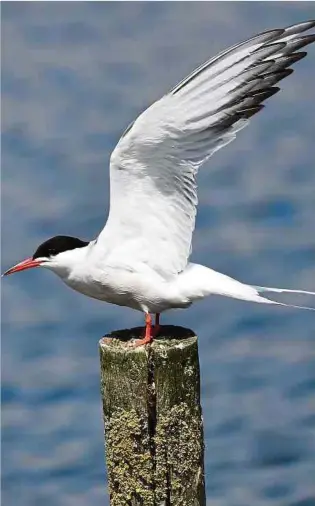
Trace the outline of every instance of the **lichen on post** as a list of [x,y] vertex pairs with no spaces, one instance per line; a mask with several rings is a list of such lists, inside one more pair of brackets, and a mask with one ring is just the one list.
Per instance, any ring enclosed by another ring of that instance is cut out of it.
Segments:
[[100,341],[101,370],[101,391],[103,404],[108,480],[111,506],[205,506],[205,501],[203,456],[204,450],[202,420],[200,402],[200,383],[197,338],[191,330],[168,326],[161,329],[160,335],[151,345],[134,348],[130,345],[132,339],[140,336],[142,328],[114,332]]

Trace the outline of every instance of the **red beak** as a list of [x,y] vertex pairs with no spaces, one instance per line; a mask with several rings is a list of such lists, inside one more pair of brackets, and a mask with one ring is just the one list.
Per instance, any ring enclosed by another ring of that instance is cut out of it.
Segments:
[[37,260],[33,260],[32,258],[28,258],[23,261],[17,264],[6,271],[3,275],[4,276],[17,272],[35,267],[41,266],[41,262]]

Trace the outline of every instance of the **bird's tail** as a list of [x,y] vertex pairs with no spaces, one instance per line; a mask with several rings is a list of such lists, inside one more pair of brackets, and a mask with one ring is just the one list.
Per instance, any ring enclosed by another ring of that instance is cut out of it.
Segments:
[[310,295],[315,295],[315,292],[300,290],[287,289],[255,286],[251,286],[257,293],[256,298],[257,296],[256,302],[264,303],[268,303],[300,309],[304,309],[308,310],[315,311],[315,308],[310,307],[306,306],[296,305],[286,303],[282,303],[268,298],[260,295],[262,293],[270,292],[279,293],[292,293]]
[[210,295],[219,295],[258,303],[280,305],[295,308],[315,311],[315,308],[304,306],[279,302],[261,294],[269,293],[285,293],[311,295],[315,295],[315,292],[300,290],[296,290],[256,286],[242,283],[228,276],[203,266],[196,264],[189,264],[185,270],[178,278],[178,286],[183,294],[192,302]]

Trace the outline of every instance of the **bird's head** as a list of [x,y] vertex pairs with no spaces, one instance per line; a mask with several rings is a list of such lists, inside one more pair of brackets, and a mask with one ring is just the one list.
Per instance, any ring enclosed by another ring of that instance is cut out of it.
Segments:
[[64,270],[70,269],[72,263],[76,258],[76,254],[74,250],[87,246],[89,243],[73,237],[65,236],[56,236],[51,238],[40,245],[36,250],[32,257],[30,257],[20,262],[9,269],[2,275],[4,276],[28,269],[38,267],[45,267],[54,271],[61,276]]

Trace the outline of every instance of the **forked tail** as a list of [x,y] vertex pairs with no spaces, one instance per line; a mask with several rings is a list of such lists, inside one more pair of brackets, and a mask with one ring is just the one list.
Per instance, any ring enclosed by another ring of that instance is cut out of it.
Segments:
[[301,290],[297,290],[277,288],[266,287],[256,286],[251,286],[257,293],[256,298],[257,296],[256,302],[265,303],[270,303],[294,308],[310,310],[315,312],[315,308],[310,307],[306,306],[296,305],[285,303],[283,303],[261,296],[260,293],[270,292],[279,293],[292,293],[310,295],[315,295],[315,292]]
[[190,263],[185,270],[178,277],[177,286],[181,294],[186,296],[188,300],[192,302],[210,295],[219,295],[258,303],[271,304],[315,311],[315,307],[310,307],[279,302],[262,295],[262,293],[291,293],[309,295],[315,295],[315,292],[308,291],[256,286],[243,283],[236,280],[226,275],[213,270],[201,265]]

